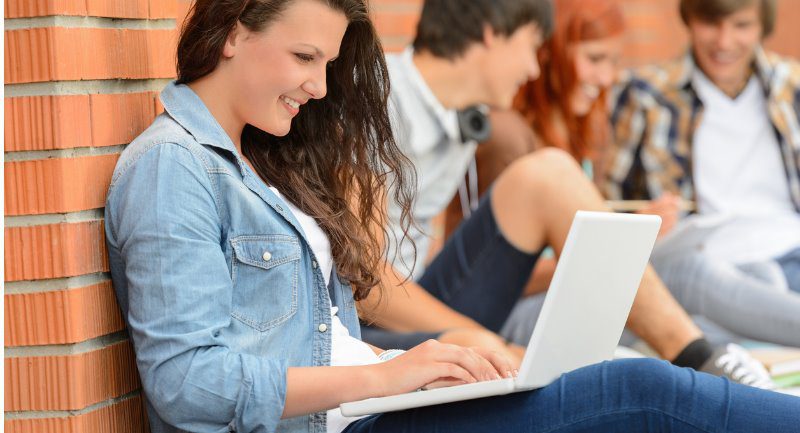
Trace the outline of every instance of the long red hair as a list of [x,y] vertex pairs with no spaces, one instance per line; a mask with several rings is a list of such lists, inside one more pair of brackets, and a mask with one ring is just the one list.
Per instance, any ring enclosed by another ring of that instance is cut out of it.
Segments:
[[[570,95],[579,86],[574,59],[570,48],[577,43],[620,35],[624,30],[624,20],[621,8],[615,0],[554,0],[556,22],[552,36],[539,50],[538,55],[542,73],[539,78],[524,85],[516,97],[514,106],[527,119],[546,146],[553,146],[566,150],[579,160],[586,158],[594,159],[610,139],[610,130],[605,90],[597,99],[586,116],[578,117],[570,110]],[[567,131],[567,136],[560,132],[554,118],[563,118]]]

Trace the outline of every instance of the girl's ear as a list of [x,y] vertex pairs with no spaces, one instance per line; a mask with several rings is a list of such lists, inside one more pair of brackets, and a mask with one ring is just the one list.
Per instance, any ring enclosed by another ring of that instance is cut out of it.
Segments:
[[236,54],[237,48],[238,43],[240,42],[244,32],[241,23],[237,22],[235,26],[228,35],[225,44],[223,48],[222,56],[225,58],[232,58]]

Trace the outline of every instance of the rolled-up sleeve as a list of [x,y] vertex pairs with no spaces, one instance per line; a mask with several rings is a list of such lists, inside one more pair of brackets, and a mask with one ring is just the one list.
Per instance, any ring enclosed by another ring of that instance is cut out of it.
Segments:
[[120,257],[117,266],[112,259],[112,274],[136,353],[136,359],[146,395],[162,420],[180,429],[192,431],[274,432],[283,410],[286,391],[286,361],[235,352],[221,336],[230,323],[233,287],[222,246],[222,225],[216,191],[202,158],[189,149],[175,144],[161,144],[150,149],[116,176],[109,194],[106,213],[108,247]]

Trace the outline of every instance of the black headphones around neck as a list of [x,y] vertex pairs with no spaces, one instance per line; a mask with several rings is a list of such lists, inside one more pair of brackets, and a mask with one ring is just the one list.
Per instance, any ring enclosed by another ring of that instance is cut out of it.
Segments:
[[462,143],[466,143],[471,141],[475,141],[479,143],[485,141],[490,137],[491,131],[491,124],[488,115],[488,108],[483,105],[475,105],[458,111],[457,114]]

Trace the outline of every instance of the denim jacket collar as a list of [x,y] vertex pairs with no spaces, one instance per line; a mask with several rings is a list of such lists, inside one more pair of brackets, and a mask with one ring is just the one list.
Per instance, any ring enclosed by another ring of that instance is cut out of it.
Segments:
[[160,99],[167,114],[186,130],[198,143],[227,151],[235,158],[244,184],[260,197],[294,227],[303,239],[307,241],[304,231],[292,212],[286,207],[284,202],[272,192],[258,175],[252,171],[242,158],[228,135],[210,112],[205,104],[200,98],[189,86],[172,81],[161,93]]
[[217,121],[197,94],[187,85],[173,81],[165,87],[160,96],[161,101],[167,113],[200,143],[229,151],[236,154],[235,146],[228,135]]

